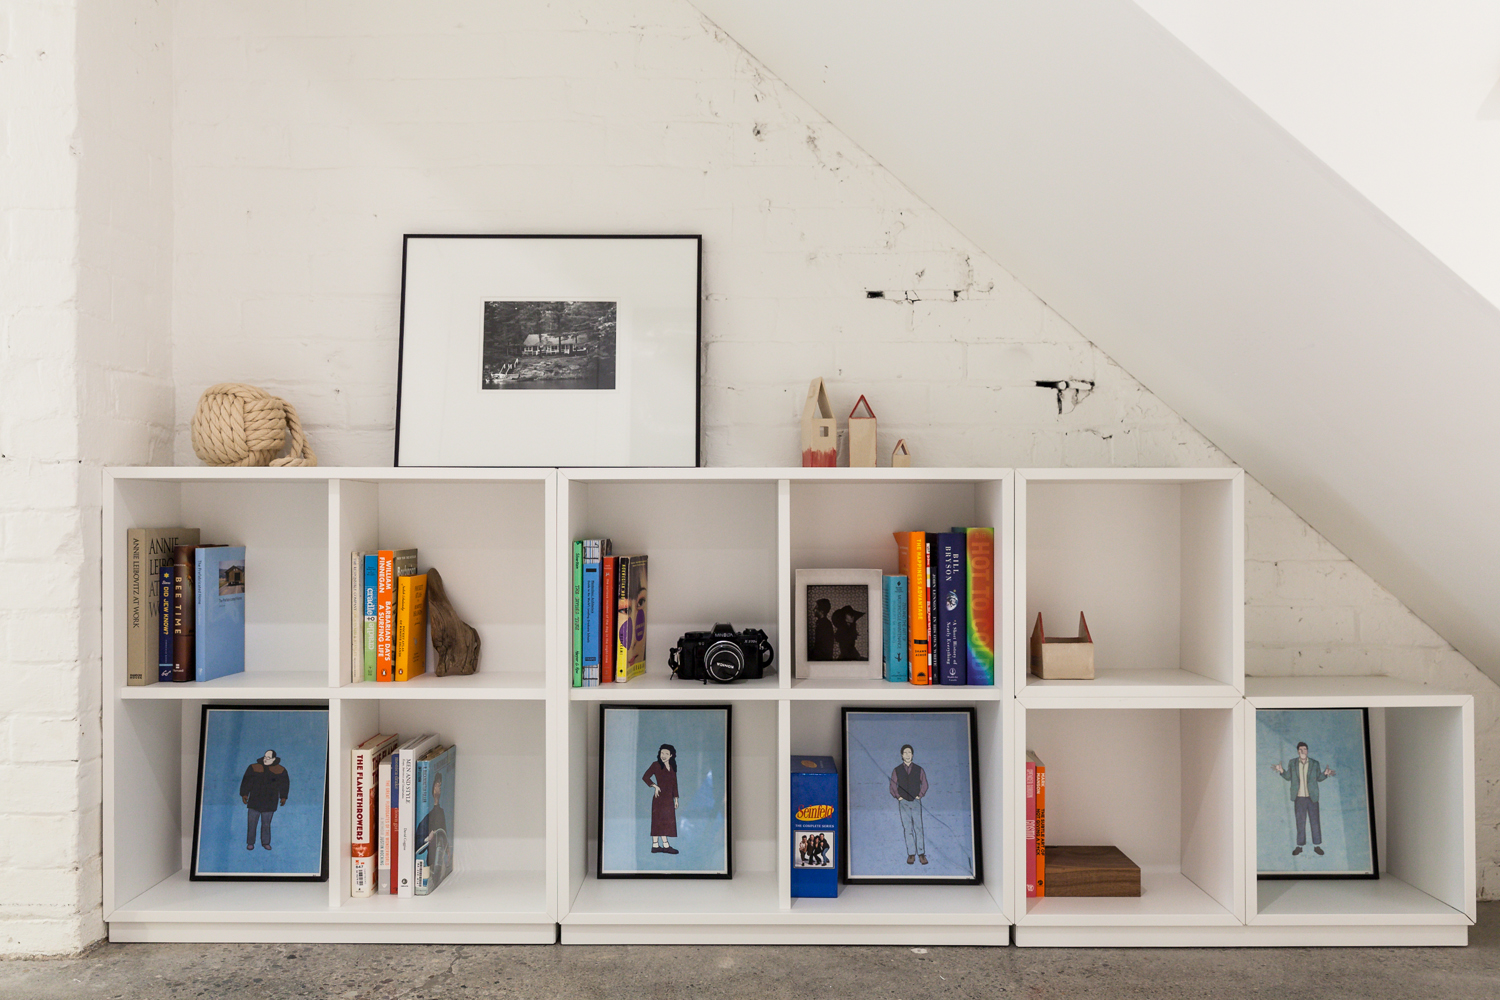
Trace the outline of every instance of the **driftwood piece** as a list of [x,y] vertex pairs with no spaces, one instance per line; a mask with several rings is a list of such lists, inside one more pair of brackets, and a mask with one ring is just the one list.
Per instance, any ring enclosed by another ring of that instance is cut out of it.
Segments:
[[428,568],[426,594],[431,641],[437,656],[435,671],[436,676],[467,675],[476,671],[480,647],[480,637],[475,629],[460,619],[447,596],[440,574],[435,568]]

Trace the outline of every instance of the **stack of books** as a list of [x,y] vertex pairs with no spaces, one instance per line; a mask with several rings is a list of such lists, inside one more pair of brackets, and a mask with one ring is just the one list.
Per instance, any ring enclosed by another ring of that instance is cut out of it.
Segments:
[[1024,785],[1025,791],[1026,873],[1025,880],[1027,898],[1045,897],[1045,867],[1046,846],[1045,825],[1046,767],[1034,751],[1027,750]]
[[437,735],[425,734],[403,740],[397,734],[377,734],[353,749],[351,819],[351,897],[367,897],[382,893],[406,897],[430,894],[454,871],[454,805],[456,794],[456,745],[442,743]]
[[631,680],[645,673],[647,556],[614,556],[610,539],[586,539],[573,542],[572,603],[572,687],[586,687]]
[[354,682],[373,681],[406,681],[425,672],[427,643],[426,574],[418,573],[417,548],[351,553],[351,605],[349,615],[351,638],[350,680]]
[[245,547],[199,542],[200,530],[191,528],[127,529],[127,685],[134,686],[163,682],[206,681],[245,671]]
[[924,685],[993,685],[995,681],[995,543],[993,527],[953,528],[949,532],[894,531],[901,574],[886,578],[883,597],[885,613],[883,640],[885,680]]

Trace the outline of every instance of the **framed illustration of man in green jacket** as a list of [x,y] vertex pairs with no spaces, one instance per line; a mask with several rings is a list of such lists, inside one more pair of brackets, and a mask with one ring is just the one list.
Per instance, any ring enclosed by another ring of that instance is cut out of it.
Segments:
[[1294,806],[1298,845],[1292,851],[1293,856],[1301,854],[1306,844],[1307,826],[1311,826],[1313,849],[1316,854],[1323,855],[1321,821],[1318,789],[1321,782],[1336,775],[1333,769],[1324,767],[1315,759],[1310,758],[1308,744],[1300,741],[1297,745],[1298,756],[1289,760],[1285,766],[1278,764],[1272,766],[1291,786],[1291,795]]

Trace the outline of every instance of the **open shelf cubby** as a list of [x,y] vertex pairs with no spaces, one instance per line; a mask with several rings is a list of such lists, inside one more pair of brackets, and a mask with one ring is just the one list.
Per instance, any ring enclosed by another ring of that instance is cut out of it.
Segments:
[[[1384,678],[1244,678],[1244,474],[1236,469],[130,469],[106,469],[104,484],[104,911],[112,940],[523,943],[805,943],[1038,946],[1462,944],[1475,917],[1473,697]],[[840,707],[967,706],[976,710],[983,875],[981,885],[843,885],[837,899],[791,897],[790,768],[791,754],[841,756]],[[796,569],[898,569],[893,531],[995,527],[996,684],[922,687],[884,680],[793,677]],[[330,879],[325,883],[222,883],[188,879],[201,705],[275,702],[329,706]],[[732,704],[732,879],[597,879],[599,713],[605,704]],[[1369,707],[1382,876],[1377,880],[1256,880],[1254,713],[1257,708]],[[206,540],[247,546],[246,671],[207,683],[126,686],[127,527],[197,526]],[[459,746],[455,874],[427,898],[349,897],[350,749],[379,731],[434,732]],[[476,674],[374,684],[352,679],[350,552],[415,546],[421,569],[439,567],[457,611],[482,637]],[[571,687],[571,541],[608,536],[615,554],[649,555],[647,674],[627,684]],[[1025,898],[1024,759],[1030,748],[1048,765],[1048,842],[1116,845],[1143,868],[1140,898]],[[724,623],[767,631],[778,656],[765,677],[726,685],[674,679],[666,658],[682,634]],[[1053,635],[1071,635],[1080,611],[1089,617],[1098,674],[1094,681],[1042,681],[1026,674],[1027,640],[1039,610]]]

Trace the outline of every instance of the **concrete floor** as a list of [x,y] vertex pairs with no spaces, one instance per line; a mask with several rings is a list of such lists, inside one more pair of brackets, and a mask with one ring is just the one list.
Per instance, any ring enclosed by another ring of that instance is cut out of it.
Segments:
[[856,997],[862,1000],[922,1000],[926,998],[1196,998],[1263,997],[1273,1000],[1368,1000],[1451,997],[1478,1000],[1500,997],[1500,902],[1480,903],[1478,924],[1464,949],[1270,949],[1064,950],[872,947],[712,947],[261,945],[102,945],[75,959],[0,961],[0,998],[7,1000],[147,1000],[209,997],[218,1000],[286,1000],[293,997],[386,1000],[627,997],[654,1000],[727,998]]

